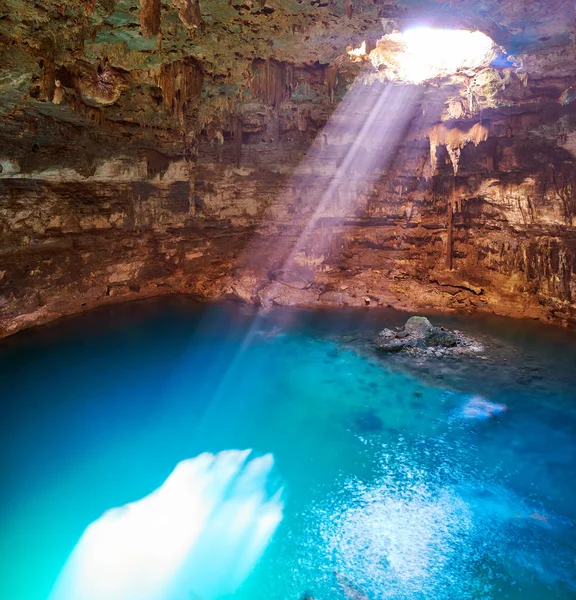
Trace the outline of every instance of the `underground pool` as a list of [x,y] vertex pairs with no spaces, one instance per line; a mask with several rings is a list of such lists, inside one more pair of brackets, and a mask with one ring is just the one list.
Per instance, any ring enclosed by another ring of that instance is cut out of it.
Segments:
[[[486,350],[476,358],[378,354],[369,340],[385,327],[400,327],[409,315],[383,310],[299,310],[277,308],[262,315],[236,304],[200,304],[177,298],[123,304],[96,310],[17,334],[0,342],[1,407],[0,598],[12,600],[210,600],[223,597],[238,600],[380,600],[575,599],[576,588],[576,335],[557,327],[493,317],[428,316],[433,322],[482,340]],[[473,401],[507,408],[486,418],[465,411]]]

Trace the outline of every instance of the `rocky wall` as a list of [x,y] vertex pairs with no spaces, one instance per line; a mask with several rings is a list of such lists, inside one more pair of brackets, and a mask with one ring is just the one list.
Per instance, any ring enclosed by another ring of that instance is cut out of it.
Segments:
[[[481,310],[575,325],[576,101],[574,4],[561,0],[526,3],[491,0],[478,4],[438,0],[375,0],[157,1],[9,0],[0,25],[0,335],[107,302],[181,291],[208,298],[238,298],[263,305],[313,303],[393,306],[404,309]],[[399,83],[388,35],[401,28],[421,24],[482,30],[498,43],[492,63],[415,86]],[[358,134],[375,105],[380,111],[359,143]],[[364,85],[358,106],[349,101],[359,80]],[[402,103],[381,102],[388,91]]]
[[[221,155],[208,141],[201,147],[194,196],[190,199],[187,164],[183,157],[140,157],[97,161],[92,175],[83,176],[72,169],[37,178],[33,173],[0,179],[1,280],[1,324],[4,333],[107,302],[175,292],[190,293],[209,298],[236,298],[261,304],[318,304],[392,306],[403,309],[485,310],[507,315],[574,324],[576,284],[575,269],[576,243],[574,177],[576,172],[570,153],[534,131],[509,137],[505,134],[463,149],[458,175],[454,176],[447,151],[438,150],[436,175],[427,178],[421,174],[430,160],[427,140],[416,138],[401,144],[391,164],[361,189],[348,189],[349,181],[338,181],[338,166],[323,156],[323,163],[307,158],[305,146],[288,141],[246,136],[238,166],[234,141],[227,142]],[[336,180],[335,193],[321,215],[316,214],[319,199]],[[300,240],[310,221],[315,230],[303,246]],[[351,143],[344,137],[332,140],[335,147]]]

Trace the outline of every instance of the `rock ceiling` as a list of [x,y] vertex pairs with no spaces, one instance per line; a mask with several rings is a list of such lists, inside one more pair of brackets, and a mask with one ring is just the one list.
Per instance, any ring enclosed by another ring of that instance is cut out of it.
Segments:
[[[194,87],[200,88],[199,111],[194,126],[207,140],[217,140],[226,132],[232,133],[234,117],[246,112],[256,113],[255,102],[281,110],[286,100],[295,107],[304,106],[321,125],[331,96],[341,97],[358,71],[347,59],[346,49],[366,42],[372,50],[385,32],[421,24],[483,30],[512,57],[506,68],[488,68],[472,77],[463,74],[458,83],[477,99],[465,105],[464,111],[540,101],[572,101],[573,67],[576,51],[574,3],[560,0],[538,2],[489,0],[484,2],[440,1],[320,0],[229,0],[176,0],[172,2],[119,0],[61,1],[5,0],[0,14],[1,114],[21,120],[33,114],[72,123],[108,122],[108,126],[150,128],[168,131],[183,123],[183,105],[196,103]],[[463,118],[463,107],[447,102],[448,117]],[[381,62],[388,60],[384,49]]]

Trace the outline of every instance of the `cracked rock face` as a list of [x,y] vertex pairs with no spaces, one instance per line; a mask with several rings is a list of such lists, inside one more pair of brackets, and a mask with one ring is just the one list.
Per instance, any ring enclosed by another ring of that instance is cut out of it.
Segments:
[[[275,0],[257,1],[7,0],[0,11],[0,331],[1,335],[106,302],[177,292],[213,298],[233,297],[262,304],[314,304],[390,306],[406,309],[478,310],[576,324],[576,72],[575,3],[561,0],[457,2],[450,0]],[[398,79],[395,36],[415,25],[480,30],[496,43],[490,61],[414,85]],[[406,95],[404,112],[385,136],[380,135],[389,105],[373,106],[392,89]],[[353,149],[362,181],[344,173],[342,159]],[[372,101],[347,105],[355,81]],[[361,122],[369,122],[372,135],[356,136]]]

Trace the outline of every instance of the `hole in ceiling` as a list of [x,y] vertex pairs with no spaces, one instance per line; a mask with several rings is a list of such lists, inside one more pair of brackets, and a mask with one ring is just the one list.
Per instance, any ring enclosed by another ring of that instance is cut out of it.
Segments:
[[488,66],[502,53],[502,49],[487,35],[479,31],[421,28],[416,28],[403,32],[395,31],[385,35],[377,43],[377,47],[367,55],[365,44],[354,50],[348,51],[350,58],[355,61],[362,60],[369,60],[377,71],[384,71],[387,79],[417,84],[437,78],[446,77],[461,72],[473,71]]

